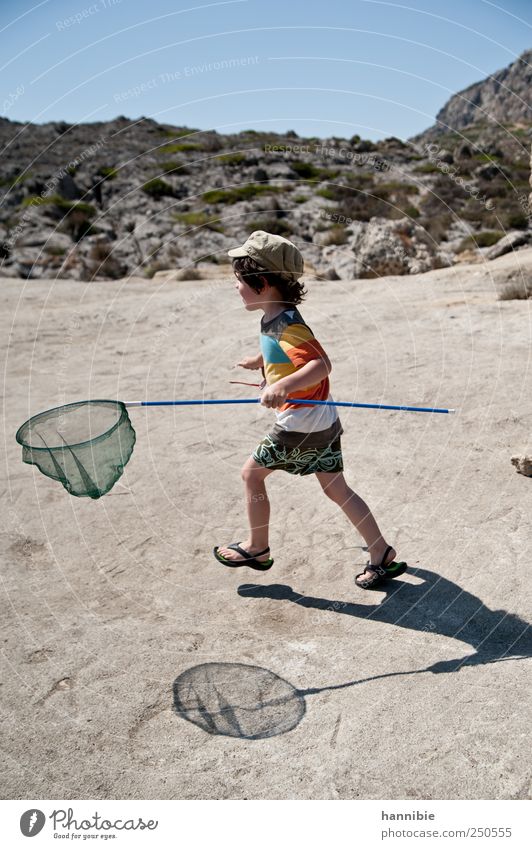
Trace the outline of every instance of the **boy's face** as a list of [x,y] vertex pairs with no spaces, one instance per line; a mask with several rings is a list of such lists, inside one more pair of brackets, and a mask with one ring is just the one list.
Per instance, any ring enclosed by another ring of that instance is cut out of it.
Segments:
[[265,280],[265,286],[262,292],[258,293],[251,287],[235,272],[236,279],[235,287],[238,291],[244,304],[246,310],[254,310],[261,309],[265,300],[265,295],[269,286]]

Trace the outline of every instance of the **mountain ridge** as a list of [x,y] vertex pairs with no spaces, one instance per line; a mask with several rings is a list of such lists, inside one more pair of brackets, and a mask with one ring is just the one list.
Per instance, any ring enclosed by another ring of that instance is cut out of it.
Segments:
[[[435,124],[411,138],[412,142],[452,130],[460,130],[479,122],[508,123],[528,125],[532,124],[532,105],[529,100],[532,89],[532,49],[524,51],[514,62],[483,79],[468,86],[452,95],[436,115]],[[528,95],[529,103],[524,99]]]

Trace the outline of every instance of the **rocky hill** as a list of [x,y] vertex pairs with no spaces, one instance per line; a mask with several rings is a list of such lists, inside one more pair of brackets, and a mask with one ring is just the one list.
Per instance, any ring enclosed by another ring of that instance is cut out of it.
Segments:
[[[359,138],[301,138],[294,132],[281,135],[250,130],[232,135],[161,124],[147,117],[134,121],[122,116],[109,122],[73,125],[58,121],[37,126],[0,119],[0,276],[29,278],[57,276],[85,280],[143,274],[149,276],[178,268],[180,277],[206,276],[228,260],[225,251],[259,228],[290,237],[302,247],[307,262],[319,275],[333,280],[415,273],[460,262],[495,257],[531,241],[529,184],[532,120],[522,101],[530,71],[523,57],[532,55],[530,50],[508,69],[469,89],[478,108],[472,112],[461,91],[439,113],[436,126],[405,142],[393,136],[376,143]],[[509,87],[516,96],[507,97]]]
[[529,127],[532,123],[532,50],[527,50],[513,63],[483,80],[469,86],[450,98],[436,116],[436,124],[418,138],[424,138],[451,130],[459,130],[478,122],[494,125],[507,123]]

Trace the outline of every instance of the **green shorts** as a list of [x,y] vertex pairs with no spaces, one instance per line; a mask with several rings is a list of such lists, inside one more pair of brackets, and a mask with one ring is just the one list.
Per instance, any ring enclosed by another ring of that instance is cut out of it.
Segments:
[[255,461],[266,468],[285,471],[291,474],[304,475],[313,474],[317,472],[342,472],[344,468],[342,455],[340,435],[329,443],[319,447],[305,446],[305,434],[301,434],[302,440],[299,446],[285,445],[274,433],[266,435],[255,449],[252,456]]

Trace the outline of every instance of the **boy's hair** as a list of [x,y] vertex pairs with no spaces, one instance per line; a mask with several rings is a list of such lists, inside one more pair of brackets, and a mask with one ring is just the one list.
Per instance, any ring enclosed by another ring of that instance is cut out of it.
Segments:
[[262,267],[249,256],[243,257],[237,257],[232,259],[232,266],[234,271],[239,273],[244,280],[254,291],[258,293],[262,291],[264,287],[264,282],[260,279],[263,275],[268,281],[269,285],[274,286],[281,294],[281,302],[296,305],[302,302],[307,292],[302,282],[286,277]]

